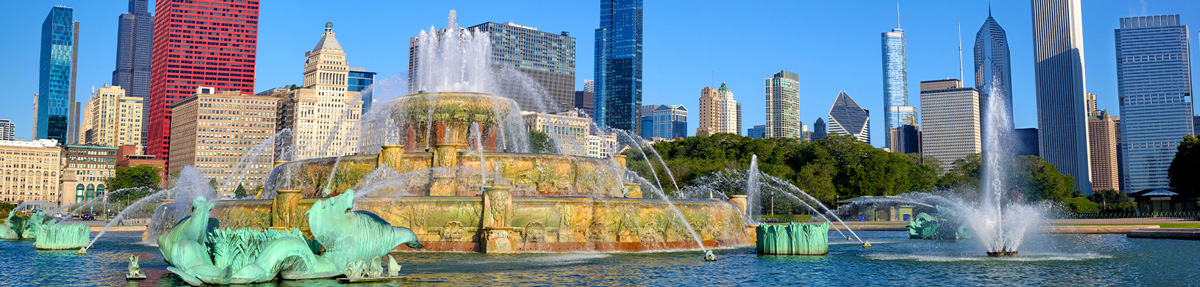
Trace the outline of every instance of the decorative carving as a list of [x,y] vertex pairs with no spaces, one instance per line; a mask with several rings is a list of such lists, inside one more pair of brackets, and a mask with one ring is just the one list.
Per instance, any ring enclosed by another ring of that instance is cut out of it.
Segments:
[[465,232],[463,225],[460,221],[453,220],[446,223],[446,224],[441,231],[441,237],[442,241],[450,242],[459,241],[463,236]]
[[543,225],[540,221],[533,221],[525,226],[524,233],[524,241],[531,243],[538,243],[546,241],[546,233],[545,229]]

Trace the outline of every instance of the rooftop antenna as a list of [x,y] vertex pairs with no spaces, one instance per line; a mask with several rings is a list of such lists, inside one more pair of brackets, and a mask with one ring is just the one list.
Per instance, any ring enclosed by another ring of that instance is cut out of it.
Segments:
[[958,32],[958,43],[959,65],[959,69],[960,75],[959,80],[961,81],[965,81],[964,78],[963,69],[962,48],[961,27],[961,21],[959,21],[957,26]]
[[900,27],[900,7],[899,2],[896,3],[897,17],[897,29],[901,28]]

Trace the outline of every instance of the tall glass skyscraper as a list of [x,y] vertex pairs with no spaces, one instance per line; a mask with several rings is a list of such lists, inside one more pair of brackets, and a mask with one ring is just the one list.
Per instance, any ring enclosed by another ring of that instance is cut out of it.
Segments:
[[[882,34],[884,103],[885,111],[885,146],[891,148],[890,131],[911,122],[915,122],[915,109],[909,105],[907,81],[906,46],[904,31],[898,27]],[[869,139],[864,140],[869,143]]]
[[73,19],[73,9],[65,7],[53,7],[43,23],[41,45],[39,79],[39,94],[37,98],[36,123],[36,139],[55,139],[61,144],[66,144],[68,135],[68,120],[71,103],[70,93],[73,85],[72,73],[75,56],[75,23]]
[[1145,189],[1169,187],[1167,171],[1184,136],[1194,133],[1192,121],[1193,103],[1191,81],[1189,37],[1188,27],[1181,24],[1179,15],[1152,16],[1120,18],[1120,28],[1115,30],[1116,57],[1121,119],[1121,146],[1126,178],[1123,189],[1127,192],[1135,192]]
[[[112,83],[125,89],[126,95],[143,99],[143,103],[149,102],[151,57],[152,47],[154,18],[149,12],[149,0],[130,0],[128,6],[128,12],[123,14],[119,18],[116,62],[112,77]],[[141,123],[149,123],[149,105],[143,105],[142,118]],[[145,147],[148,129],[142,128],[141,145]]]
[[374,83],[374,78],[377,72],[369,72],[362,68],[357,68],[351,67],[348,72],[348,91],[360,92],[363,101],[362,114],[365,114],[368,110],[373,102],[373,92],[363,92],[366,90]]
[[642,103],[642,32],[643,0],[600,0],[600,27],[595,30],[596,45],[595,50],[595,64],[594,119],[598,126],[615,128],[633,131],[640,128],[638,124],[638,113]]
[[765,86],[766,129],[765,138],[802,138],[801,122],[799,118],[799,91],[798,74],[786,71],[781,71],[764,80]]
[[[998,128],[1004,129],[997,135],[1008,134],[1014,127],[1013,120],[1010,54],[1005,30],[992,18],[990,8],[989,15],[977,33],[974,48],[974,57],[975,87],[979,94],[980,122],[980,130],[985,131],[990,127],[988,105],[991,96],[1001,96],[1004,102],[1009,104],[1006,107],[1004,121]],[[983,150],[990,150],[988,144],[988,132],[982,132],[982,138]]]
[[1091,194],[1089,153],[1085,99],[1085,84],[1080,0],[1032,0],[1033,39],[1035,56],[1035,77],[1037,105],[1037,115],[1040,134],[1039,139],[1039,148],[1042,158],[1064,174],[1073,176],[1076,180],[1076,189]]

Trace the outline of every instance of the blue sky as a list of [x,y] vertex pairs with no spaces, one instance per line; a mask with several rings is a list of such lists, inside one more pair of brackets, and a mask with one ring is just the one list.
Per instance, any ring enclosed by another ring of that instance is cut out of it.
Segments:
[[[644,20],[644,103],[683,104],[691,110],[688,133],[693,135],[697,124],[699,89],[726,81],[743,107],[743,129],[764,123],[763,79],[782,69],[800,74],[801,119],[810,126],[817,117],[825,117],[838,92],[844,90],[872,113],[872,144],[883,146],[882,106],[881,33],[896,26],[896,1],[650,1],[646,1]],[[577,38],[576,88],[581,90],[583,79],[592,79],[594,30],[598,25],[599,1],[262,1],[255,91],[302,81],[303,53],[316,45],[325,22],[331,20],[351,65],[378,72],[381,78],[402,74],[407,68],[407,39],[432,26],[443,28],[449,9],[457,9],[462,27],[485,22],[514,22],[552,32],[566,31]],[[30,139],[34,95],[36,91],[41,25],[51,6],[60,5],[75,8],[75,20],[81,22],[77,101],[86,101],[92,88],[110,81],[115,60],[117,17],[126,10],[126,0],[41,0],[5,2],[6,17],[2,19],[8,39],[0,51],[6,57],[0,84],[6,88],[0,115],[17,123],[16,138]],[[900,1],[900,26],[907,32],[910,103],[919,107],[919,81],[959,77],[956,24],[961,21],[965,83],[972,84],[972,48],[975,34],[988,14],[988,1]],[[1098,95],[1100,108],[1118,114],[1113,31],[1122,17],[1179,13],[1194,35],[1200,16],[1200,3],[1190,0],[1085,0],[1082,6],[1087,90]],[[1034,95],[1031,14],[1028,1],[993,1],[992,14],[1008,34],[1012,59],[1015,115],[1017,127],[1036,127],[1036,105]]]

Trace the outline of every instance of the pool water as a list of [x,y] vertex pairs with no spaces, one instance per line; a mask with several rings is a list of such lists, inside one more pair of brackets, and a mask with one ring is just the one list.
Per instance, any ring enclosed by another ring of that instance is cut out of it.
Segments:
[[[907,232],[859,232],[860,236],[872,243],[873,248],[865,249],[858,243],[832,237],[828,256],[758,256],[751,247],[715,251],[718,261],[704,263],[700,251],[640,253],[565,253],[498,255],[471,253],[394,253],[407,279],[397,282],[363,284],[359,286],[432,285],[461,286],[496,285],[598,285],[611,286],[634,285],[758,285],[849,285],[872,284],[917,286],[926,285],[1054,285],[1083,286],[1110,285],[1148,285],[1171,286],[1200,284],[1200,276],[1195,271],[1200,265],[1200,241],[1168,240],[1128,238],[1123,235],[1038,235],[1025,241],[1018,257],[988,258],[979,244],[973,241],[949,242],[907,239]],[[100,239],[88,255],[80,256],[73,251],[35,251],[31,241],[0,241],[0,286],[91,286],[138,285],[124,280],[129,254],[140,255],[142,270],[149,278],[139,285],[180,286],[186,284],[169,272],[156,247],[139,244],[141,233],[112,232]],[[255,286],[342,286],[333,280],[308,280],[304,281],[278,281]]]

